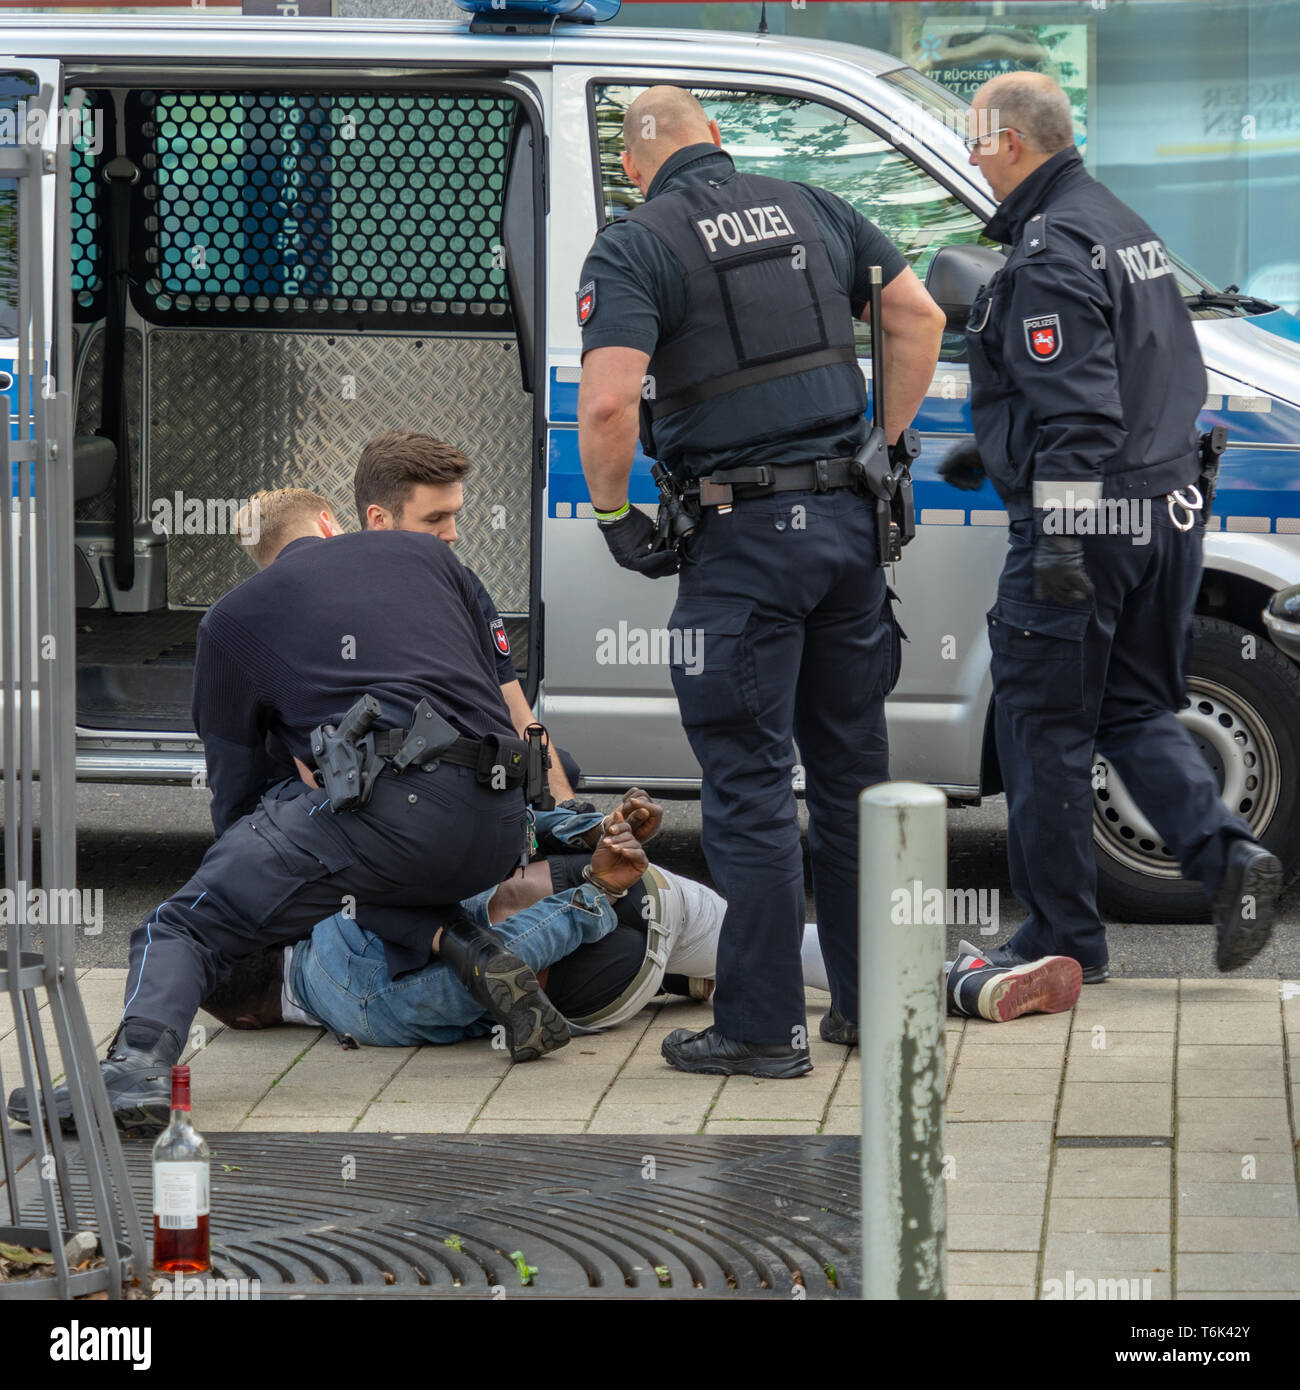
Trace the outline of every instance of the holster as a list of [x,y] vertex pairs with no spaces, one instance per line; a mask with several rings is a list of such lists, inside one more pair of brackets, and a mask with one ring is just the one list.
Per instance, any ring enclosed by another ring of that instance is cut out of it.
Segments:
[[873,426],[866,440],[854,455],[852,468],[857,480],[856,490],[862,496],[874,499],[878,549],[882,565],[900,560],[903,547],[915,537],[915,509],[910,463],[920,452],[919,437],[914,430],[905,430],[894,447],[888,446],[882,429]]
[[652,465],[651,473],[661,495],[656,523],[656,536],[652,551],[678,551],[681,545],[695,530],[701,517],[701,512],[698,497],[689,496],[673,474],[661,463],[657,462]]
[[1228,436],[1226,426],[1218,425],[1200,436],[1200,453],[1201,469],[1198,479],[1198,486],[1203,498],[1202,522],[1208,524],[1222,456],[1226,446]]
[[370,799],[375,779],[384,766],[384,759],[375,751],[373,734],[368,733],[380,714],[380,704],[368,693],[356,701],[337,726],[326,724],[317,727],[311,734],[312,752],[333,812],[342,813],[365,805]]
[[549,788],[548,774],[551,766],[549,750],[542,741],[546,731],[542,725],[535,723],[526,728],[525,737],[527,748],[527,767],[524,785],[526,803],[538,810],[554,810],[555,803]]

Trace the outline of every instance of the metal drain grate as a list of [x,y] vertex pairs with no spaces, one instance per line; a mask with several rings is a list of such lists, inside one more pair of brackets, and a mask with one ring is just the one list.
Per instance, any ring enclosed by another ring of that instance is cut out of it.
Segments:
[[[261,1281],[260,1297],[440,1296],[571,1297],[858,1297],[860,1253],[858,1139],[851,1137],[484,1136],[236,1135],[212,1137],[214,1273]],[[127,1163],[137,1200],[148,1209],[150,1146],[126,1140]],[[516,1252],[537,1272],[525,1287],[512,1256]]]

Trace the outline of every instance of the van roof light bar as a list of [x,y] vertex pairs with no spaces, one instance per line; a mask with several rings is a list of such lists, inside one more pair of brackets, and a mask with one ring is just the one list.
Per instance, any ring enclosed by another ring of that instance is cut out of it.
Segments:
[[612,19],[621,8],[621,0],[455,0],[458,6],[473,16],[469,26],[470,33],[551,34],[562,23],[592,24]]

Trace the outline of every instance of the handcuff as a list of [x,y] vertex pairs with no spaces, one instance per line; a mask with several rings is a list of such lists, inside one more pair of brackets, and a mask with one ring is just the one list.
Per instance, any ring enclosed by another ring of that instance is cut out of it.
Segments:
[[[1203,496],[1197,484],[1189,484],[1186,490],[1195,496],[1193,501],[1184,495],[1184,490],[1176,490],[1166,495],[1166,499],[1170,520],[1173,526],[1181,532],[1191,531],[1196,522],[1196,514],[1202,510],[1204,503]],[[1186,517],[1181,521],[1176,513],[1176,507],[1181,508]]]

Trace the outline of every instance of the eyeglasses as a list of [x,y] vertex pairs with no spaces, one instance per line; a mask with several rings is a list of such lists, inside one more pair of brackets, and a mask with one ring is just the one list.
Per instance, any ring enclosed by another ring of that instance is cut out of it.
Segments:
[[[993,140],[996,136],[1009,131],[1017,134],[1024,138],[1023,133],[1016,128],[1010,127],[1001,127],[996,130],[971,137],[964,137],[963,141],[968,151],[973,152],[977,146]],[[993,146],[987,146],[990,150]]]

